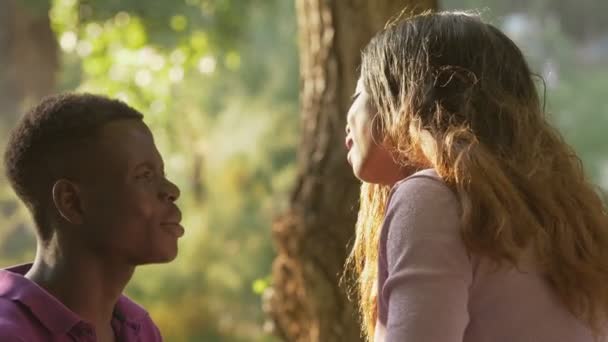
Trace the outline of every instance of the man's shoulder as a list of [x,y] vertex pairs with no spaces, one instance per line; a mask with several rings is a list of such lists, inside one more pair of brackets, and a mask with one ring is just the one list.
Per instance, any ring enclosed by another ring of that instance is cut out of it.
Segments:
[[24,338],[23,333],[29,330],[25,327],[20,322],[16,322],[13,318],[9,317],[0,316],[0,341],[7,342],[25,342]]
[[27,322],[32,320],[27,313],[27,310],[17,301],[12,300],[8,298],[0,297],[0,324],[7,322]]
[[15,342],[28,340],[28,336],[23,335],[28,333],[32,333],[37,330],[38,324],[19,303],[6,298],[0,297],[0,341]]
[[[5,342],[26,342],[25,338],[22,333],[18,331],[13,329],[9,326],[6,326],[1,323],[0,324],[0,341]],[[27,342],[31,341],[28,338]]]

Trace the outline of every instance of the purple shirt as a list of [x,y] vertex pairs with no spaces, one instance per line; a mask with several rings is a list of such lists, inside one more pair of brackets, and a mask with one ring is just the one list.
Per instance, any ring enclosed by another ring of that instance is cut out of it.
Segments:
[[[28,264],[0,270],[0,341],[5,342],[81,342],[94,342],[96,339],[93,326],[86,322],[38,285],[23,276],[32,265]],[[145,310],[125,296],[121,296],[116,304],[112,324],[117,340],[121,342],[153,342],[162,341],[161,334]]]

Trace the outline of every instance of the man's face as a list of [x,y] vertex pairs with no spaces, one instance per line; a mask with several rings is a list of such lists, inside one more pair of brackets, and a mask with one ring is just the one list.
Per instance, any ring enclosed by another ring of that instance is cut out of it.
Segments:
[[179,195],[179,188],[165,178],[163,161],[155,145],[151,132],[145,124],[138,120],[118,120],[107,124],[100,130],[97,142],[93,145],[94,155],[86,157],[90,162],[85,168],[91,176],[85,177],[81,185],[81,191],[83,218],[83,239],[95,252],[118,261],[135,265],[172,261],[177,255],[177,239],[183,235],[184,230],[180,224],[182,214],[175,203]]

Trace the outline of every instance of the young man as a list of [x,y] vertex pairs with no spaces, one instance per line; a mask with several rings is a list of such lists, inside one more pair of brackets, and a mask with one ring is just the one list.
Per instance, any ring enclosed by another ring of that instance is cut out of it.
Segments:
[[93,95],[66,94],[47,98],[25,115],[12,132],[5,153],[5,170],[12,187],[31,212],[37,229],[37,253],[34,263],[0,271],[0,342],[16,341],[31,342],[45,341],[150,342],[161,341],[161,335],[145,310],[121,294],[138,265],[172,261],[177,255],[177,240],[185,233],[180,223],[181,213],[175,204],[180,190],[165,177],[162,158],[155,146],[151,132],[143,122],[141,114],[122,102]]

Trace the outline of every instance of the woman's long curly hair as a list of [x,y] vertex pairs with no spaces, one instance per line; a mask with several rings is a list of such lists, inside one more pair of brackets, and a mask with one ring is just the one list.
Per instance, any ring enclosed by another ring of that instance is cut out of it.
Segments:
[[[377,112],[373,122],[381,136],[379,143],[389,148],[398,162],[406,168],[432,167],[457,194],[462,206],[461,235],[469,253],[485,257],[499,265],[516,266],[524,249],[531,250],[542,272],[565,306],[598,333],[608,314],[608,215],[601,197],[586,178],[579,158],[547,120],[529,68],[520,50],[510,39],[492,25],[482,22],[476,15],[443,12],[418,15],[392,24],[376,35],[362,52],[361,79]],[[364,336],[373,337],[377,311],[377,285],[379,236],[390,187],[364,183],[362,187],[355,242],[347,266],[356,276]]]

